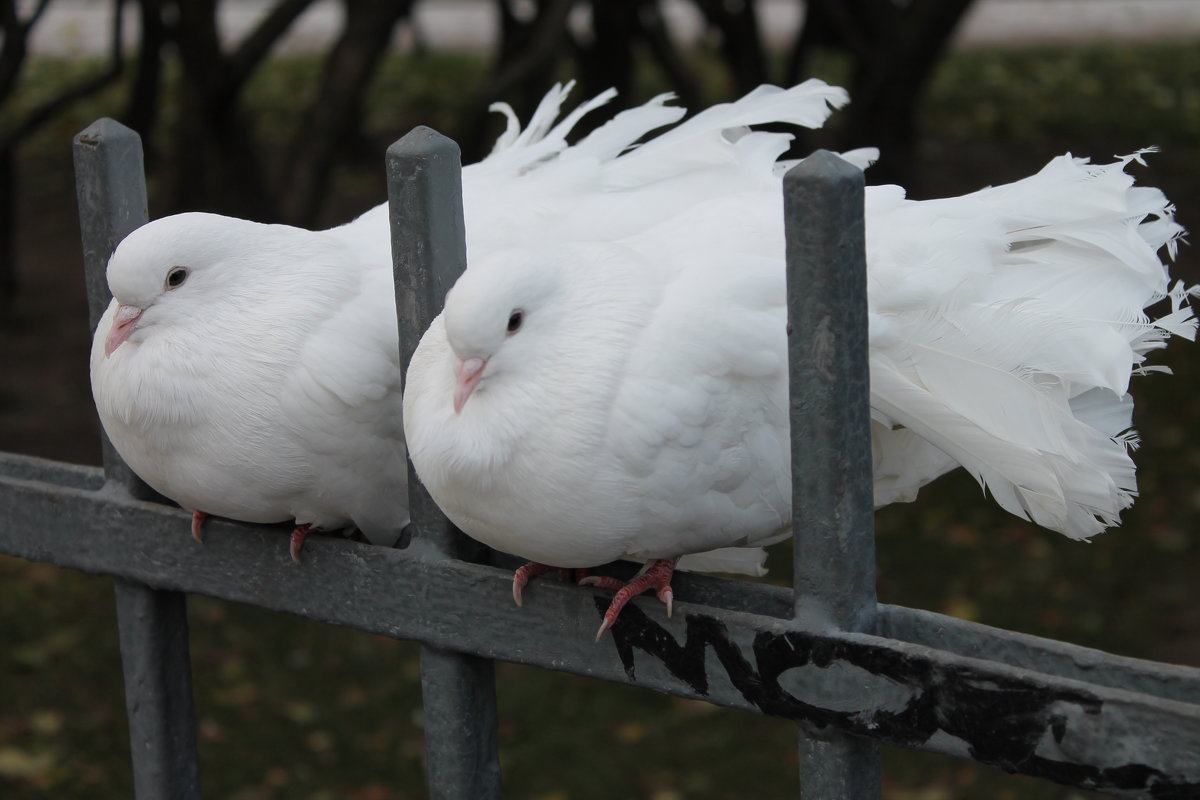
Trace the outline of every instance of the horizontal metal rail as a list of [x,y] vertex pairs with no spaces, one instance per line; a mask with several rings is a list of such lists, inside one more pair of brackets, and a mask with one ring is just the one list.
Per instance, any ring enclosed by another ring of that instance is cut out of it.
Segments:
[[604,593],[549,581],[537,584],[523,609],[511,603],[511,573],[504,568],[435,558],[328,537],[310,538],[303,567],[290,564],[284,528],[210,520],[203,546],[190,539],[187,513],[133,498],[102,482],[101,471],[6,455],[0,457],[0,553],[138,581],[157,588],[214,596],[465,653],[607,679],[875,738],[888,743],[960,756],[1003,769],[1120,795],[1175,798],[1200,797],[1200,670],[1112,656],[1098,651],[964,622],[937,614],[879,605],[880,635],[810,630],[788,618],[792,594],[788,589],[694,575],[679,575],[675,616],[667,619],[655,599],[635,599],[609,637],[596,644],[591,635],[609,599]]

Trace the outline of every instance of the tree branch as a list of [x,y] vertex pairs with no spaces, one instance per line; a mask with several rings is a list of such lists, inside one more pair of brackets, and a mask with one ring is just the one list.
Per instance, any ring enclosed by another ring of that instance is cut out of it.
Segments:
[[122,9],[126,0],[113,0],[112,39],[110,46],[110,65],[101,73],[82,81],[34,107],[18,125],[0,135],[0,151],[10,150],[21,140],[31,134],[63,110],[79,100],[106,87],[120,76],[124,68],[124,59],[121,45],[123,30],[123,18]]
[[337,44],[326,60],[320,86],[299,127],[286,162],[285,185],[281,197],[281,215],[288,223],[311,226],[321,206],[332,166],[340,146],[361,119],[361,109],[364,93],[390,42],[392,32],[399,20],[410,13],[412,0],[379,3],[374,0],[347,0],[345,25]]
[[0,102],[4,101],[12,91],[23,64],[27,51],[28,34],[49,4],[50,0],[40,0],[26,21],[22,22],[17,13],[16,0],[4,0],[0,5],[0,30],[3,34],[3,45],[0,49]]
[[291,25],[312,5],[313,0],[285,0],[272,8],[270,12],[227,58],[222,70],[221,93],[226,96],[234,96]]

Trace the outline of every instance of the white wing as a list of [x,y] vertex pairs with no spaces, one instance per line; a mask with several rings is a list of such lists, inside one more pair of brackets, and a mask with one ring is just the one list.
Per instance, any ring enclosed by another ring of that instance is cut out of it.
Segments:
[[348,262],[339,268],[356,271],[362,276],[350,293],[305,339],[296,364],[281,388],[280,405],[285,424],[302,444],[318,481],[301,499],[297,519],[320,519],[343,513],[374,543],[392,544],[408,521],[399,359],[391,271],[386,266],[364,268]]

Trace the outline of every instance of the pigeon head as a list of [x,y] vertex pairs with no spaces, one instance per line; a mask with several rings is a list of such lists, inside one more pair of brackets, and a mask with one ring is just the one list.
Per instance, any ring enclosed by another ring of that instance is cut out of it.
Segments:
[[[235,315],[262,315],[263,300],[287,287],[306,281],[305,271],[313,273],[311,281],[319,290],[325,283],[343,281],[330,266],[344,265],[348,257],[343,244],[311,232],[282,225],[268,225],[209,213],[186,213],[157,219],[132,232],[118,245],[108,265],[107,279],[117,307],[104,345],[106,357],[127,341],[137,343],[158,326],[170,326],[204,319],[214,323],[228,321]],[[321,272],[334,274],[322,279]]]
[[645,323],[647,308],[656,302],[658,292],[647,288],[646,277],[654,267],[626,247],[615,243],[590,242],[531,249],[495,251],[471,265],[447,295],[443,316],[446,340],[452,352],[456,382],[453,397],[454,411],[459,414],[471,396],[504,387],[504,395],[539,402],[547,395],[560,392],[572,397],[609,369],[618,369],[631,338]]
[[178,314],[179,307],[189,302],[203,302],[204,296],[218,290],[211,274],[235,252],[240,227],[256,224],[212,214],[186,213],[155,220],[134,231],[121,242],[112,255],[107,268],[107,279],[117,307],[105,344],[105,356],[109,355],[132,337],[135,342],[141,338],[141,332]]
[[456,413],[460,413],[468,398],[499,376],[512,376],[536,358],[540,342],[555,325],[563,306],[556,301],[561,289],[561,273],[551,260],[515,251],[506,251],[491,255],[465,272],[447,296],[444,313],[447,340],[456,357],[455,367],[456,383],[453,402]]

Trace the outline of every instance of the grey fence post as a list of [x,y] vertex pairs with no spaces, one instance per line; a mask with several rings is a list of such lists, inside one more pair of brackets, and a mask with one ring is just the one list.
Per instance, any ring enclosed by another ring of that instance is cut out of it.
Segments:
[[[185,595],[179,592],[156,590],[137,582],[116,578],[115,588],[136,797],[140,800],[190,800],[200,797]],[[105,279],[107,260],[121,239],[148,220],[141,141],[136,133],[111,119],[100,119],[74,138],[74,156],[91,330],[95,328],[110,298]],[[103,444],[105,472],[108,486],[145,500],[157,496],[122,461],[105,436]]]
[[[388,193],[397,303],[401,364],[405,372],[423,332],[441,310],[445,295],[466,266],[460,151],[455,142],[428,128],[418,127],[392,145],[387,152]],[[500,797],[500,774],[496,740],[497,718],[493,661],[423,644],[421,662],[429,796],[441,800],[483,800]],[[482,560],[487,551],[451,526],[421,484],[409,462],[410,515],[416,532],[409,548],[435,558]],[[470,625],[469,615],[464,614],[463,625]]]
[[[865,246],[863,217],[864,181],[862,172],[839,157],[820,150],[789,171],[783,180],[787,271],[795,584],[795,615],[819,628],[874,633],[876,612],[872,466],[870,436]],[[800,762],[802,796],[807,800],[878,798],[880,793],[879,742],[835,732],[800,728]]]

